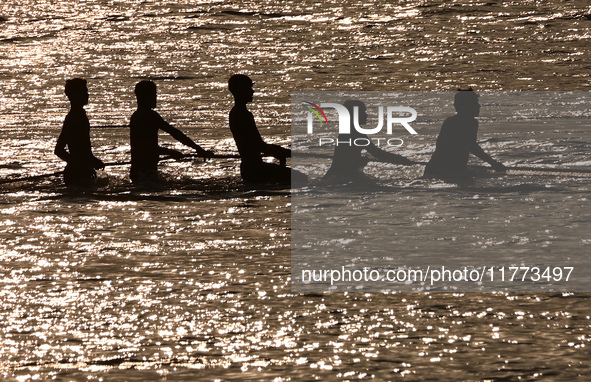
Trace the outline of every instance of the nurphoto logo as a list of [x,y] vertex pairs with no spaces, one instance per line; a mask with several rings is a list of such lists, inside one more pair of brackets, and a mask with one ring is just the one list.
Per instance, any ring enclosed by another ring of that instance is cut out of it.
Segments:
[[[384,113],[384,106],[378,106],[377,118],[378,120],[376,127],[362,127],[368,118],[364,108],[360,110],[360,106],[354,106],[351,110],[342,104],[336,103],[322,103],[319,105],[307,101],[303,101],[303,105],[307,112],[307,134],[314,134],[315,115],[321,125],[329,125],[329,120],[324,110],[326,108],[332,108],[336,110],[338,117],[338,127],[339,138],[337,139],[323,137],[319,139],[320,146],[327,144],[363,146],[367,146],[371,143],[368,135],[374,135],[383,131],[385,118],[386,124],[385,134],[389,135],[393,134],[394,126],[401,125],[409,134],[415,135],[419,133],[409,124],[417,119],[417,111],[411,107],[403,106],[387,106]],[[371,138],[371,140],[377,141],[378,146],[383,141],[389,146],[403,146],[403,140],[399,138]],[[347,139],[352,133],[355,134],[356,138]],[[351,124],[356,130],[352,132]]]
[[[349,110],[343,105],[335,103],[322,103],[318,105],[304,100],[305,104],[304,106],[308,111],[308,127],[307,131],[309,134],[313,133],[313,115],[316,115],[320,122],[328,125],[328,119],[322,108],[330,107],[335,109],[338,113],[339,127],[339,134],[351,134],[351,118]],[[416,110],[410,107],[400,106],[388,106],[386,110],[387,120],[386,133],[392,135],[393,125],[398,124],[402,125],[410,134],[418,134],[409,123],[414,121],[417,116]],[[378,125],[373,128],[361,128],[359,120],[359,106],[353,106],[353,124],[356,130],[362,134],[374,134],[378,133],[382,130],[384,123],[384,106],[378,106]],[[409,117],[394,116],[395,113],[409,113]]]

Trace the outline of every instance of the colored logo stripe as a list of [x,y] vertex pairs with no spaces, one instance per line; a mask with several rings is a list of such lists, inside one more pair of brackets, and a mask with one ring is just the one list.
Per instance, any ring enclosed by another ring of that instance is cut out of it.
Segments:
[[323,121],[320,115],[321,113],[324,118],[325,123],[328,124],[328,121],[326,116],[322,109],[317,105],[313,103],[307,101],[303,101],[306,103],[314,107],[315,109],[312,108],[308,106],[305,106],[308,110],[312,112],[317,116],[321,123],[323,122]]

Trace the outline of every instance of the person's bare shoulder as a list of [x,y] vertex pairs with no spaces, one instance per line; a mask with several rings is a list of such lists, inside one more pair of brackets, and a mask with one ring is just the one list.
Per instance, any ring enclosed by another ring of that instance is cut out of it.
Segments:
[[153,110],[139,109],[132,114],[130,121],[131,124],[146,124],[155,125],[159,126],[166,123],[163,118],[159,115],[159,113]]

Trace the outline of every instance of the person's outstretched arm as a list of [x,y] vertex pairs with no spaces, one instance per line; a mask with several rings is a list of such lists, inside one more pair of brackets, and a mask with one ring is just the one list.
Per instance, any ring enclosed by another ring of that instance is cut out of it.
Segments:
[[286,158],[291,156],[291,150],[275,144],[270,144],[265,142],[259,132],[252,114],[246,109],[245,105],[235,105],[230,113],[229,121],[234,139],[238,147],[251,147],[263,155],[274,157],[279,160],[282,165],[286,165]]
[[365,148],[370,154],[380,161],[394,164],[409,165],[413,165],[414,162],[403,156],[396,154],[388,152],[379,148],[373,142]]
[[92,157],[91,159],[92,167],[95,169],[104,169],[105,167],[105,165],[103,161],[92,154],[91,153]]
[[254,118],[250,112],[243,112],[242,115],[237,114],[233,122],[232,117],[230,123],[236,123],[239,117],[242,117],[239,123],[243,126],[240,127],[241,131],[251,132],[248,135],[248,144],[254,147],[265,156],[271,156],[279,160],[282,165],[285,165],[287,157],[291,157],[291,150],[276,144],[265,143],[255,123]]
[[[163,130],[169,134],[178,141],[196,150],[197,154],[203,156],[210,156],[214,153],[209,150],[205,150],[185,134],[183,132],[164,121],[161,127],[162,131]],[[164,154],[168,154],[172,156],[175,156],[168,152]],[[170,150],[169,148],[164,150]]]
[[472,147],[471,152],[473,154],[480,159],[485,162],[490,164],[492,168],[498,171],[506,171],[507,167],[500,162],[494,159],[481,148],[478,144],[479,143],[475,143]]
[[265,155],[274,157],[279,160],[283,162],[287,157],[291,157],[291,150],[275,144],[270,144],[263,141],[262,146],[262,153]]
[[177,150],[160,146],[158,146],[158,151],[159,155],[167,155],[174,159],[178,160],[184,158],[184,154],[181,152]]

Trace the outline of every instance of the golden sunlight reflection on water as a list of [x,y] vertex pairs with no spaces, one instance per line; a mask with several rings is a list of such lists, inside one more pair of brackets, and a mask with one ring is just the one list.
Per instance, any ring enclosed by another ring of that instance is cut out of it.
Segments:
[[[146,381],[153,380],[345,380],[470,380],[535,379],[571,380],[589,375],[589,306],[587,294],[499,293],[434,294],[358,293],[295,294],[290,291],[290,194],[284,190],[253,191],[240,185],[236,160],[167,162],[162,169],[177,188],[142,192],[130,189],[125,165],[107,169],[110,185],[88,193],[68,192],[55,177],[33,185],[2,186],[0,199],[0,376],[13,381],[60,380]],[[298,90],[450,90],[469,85],[481,89],[588,90],[589,11],[587,1],[477,3],[466,1],[409,1],[402,5],[381,1],[299,2],[186,2],[5,0],[0,5],[0,178],[44,174],[64,168],[52,151],[67,109],[62,82],[77,75],[89,79],[90,102],[87,107],[95,152],[107,161],[128,160],[128,130],[124,126],[135,107],[133,84],[151,76],[159,85],[159,113],[205,146],[226,153],[235,152],[227,127],[227,114],[232,105],[225,81],[236,71],[253,75],[256,101],[251,108],[267,141],[289,144],[289,93]],[[545,130],[543,137],[560,141],[565,152],[555,151],[525,130],[519,140],[500,132],[501,142],[486,142],[485,150],[519,164],[511,149],[532,159],[588,163],[586,133],[575,130],[569,138]],[[447,185],[435,185],[426,195],[403,195],[401,205],[418,205],[411,226],[436,226],[456,217],[445,206]],[[465,234],[475,247],[489,248],[505,241],[546,245],[555,233],[523,230],[501,240],[486,232]],[[522,208],[494,215],[495,224],[518,221],[537,207],[549,211],[558,191],[531,195]],[[485,195],[462,195],[453,203],[470,205],[472,214],[516,195]],[[574,195],[569,204],[585,212],[588,183],[559,179],[556,183]],[[436,132],[432,130],[405,151],[423,161],[431,151]],[[419,175],[417,167],[398,171],[393,187],[411,187]],[[307,170],[323,174],[327,164],[316,160]],[[392,169],[373,165],[368,171],[377,176]],[[450,233],[444,240],[459,241],[461,233]],[[463,217],[466,227],[475,226],[473,217]],[[583,236],[577,244],[590,246],[591,239]]]

